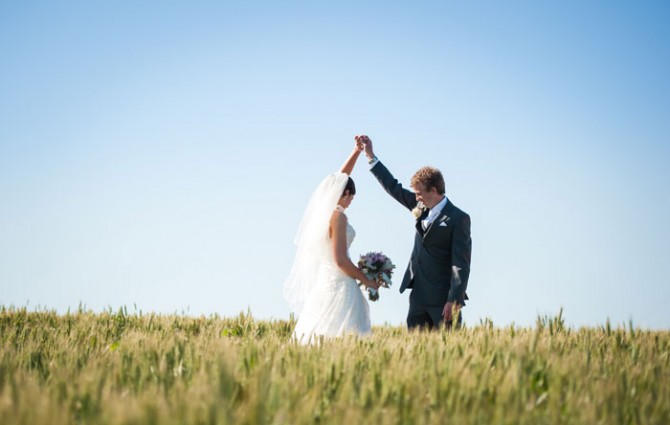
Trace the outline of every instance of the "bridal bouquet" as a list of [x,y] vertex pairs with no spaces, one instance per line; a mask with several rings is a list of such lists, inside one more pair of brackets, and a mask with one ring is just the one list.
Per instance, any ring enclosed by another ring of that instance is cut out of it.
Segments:
[[[393,273],[393,269],[396,267],[387,256],[380,252],[371,252],[360,256],[358,263],[358,267],[369,279],[378,281],[381,287],[389,288],[391,285],[391,277]],[[370,301],[375,301],[379,299],[379,291],[373,288],[367,288],[368,294]]]

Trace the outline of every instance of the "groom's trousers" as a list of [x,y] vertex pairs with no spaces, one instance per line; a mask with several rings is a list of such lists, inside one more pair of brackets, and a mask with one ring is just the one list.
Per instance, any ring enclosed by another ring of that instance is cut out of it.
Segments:
[[462,308],[455,324],[452,321],[444,322],[443,311],[445,305],[427,305],[417,300],[417,295],[414,288],[410,294],[410,303],[407,318],[407,325],[410,330],[416,328],[426,328],[430,329],[437,328],[443,324],[449,329],[454,327],[459,328],[462,324]]

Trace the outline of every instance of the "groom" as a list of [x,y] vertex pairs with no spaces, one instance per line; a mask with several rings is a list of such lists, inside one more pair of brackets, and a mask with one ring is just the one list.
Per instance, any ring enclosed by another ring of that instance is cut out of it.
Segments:
[[365,135],[355,137],[365,144],[365,153],[369,160],[371,171],[386,191],[398,202],[413,212],[416,218],[416,233],[411,258],[400,288],[401,294],[407,288],[412,288],[407,319],[408,328],[425,327],[432,328],[437,327],[442,323],[451,328],[456,317],[458,326],[461,322],[460,309],[468,298],[466,292],[470,269],[471,250],[470,217],[446,198],[444,179],[439,170],[431,167],[424,167],[418,170],[411,179],[411,185],[413,192],[403,188],[386,167],[378,160],[373,151],[372,141]]

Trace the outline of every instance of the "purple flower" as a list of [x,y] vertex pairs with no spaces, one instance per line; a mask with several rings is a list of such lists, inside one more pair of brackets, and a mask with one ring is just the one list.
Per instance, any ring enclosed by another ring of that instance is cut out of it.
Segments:
[[[369,279],[373,279],[380,283],[381,287],[389,288],[391,285],[391,277],[395,266],[387,256],[380,252],[371,252],[360,256],[358,263],[358,268],[362,270]],[[375,301],[379,299],[379,292],[371,288],[367,288],[370,301]]]

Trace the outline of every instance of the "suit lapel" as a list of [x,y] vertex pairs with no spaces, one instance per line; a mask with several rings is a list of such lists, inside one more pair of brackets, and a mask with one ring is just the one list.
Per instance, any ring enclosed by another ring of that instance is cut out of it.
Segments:
[[418,232],[424,237],[426,232],[423,228],[422,223],[423,220],[427,217],[429,212],[427,208],[421,215],[416,221],[415,226]]
[[[453,209],[453,205],[447,198],[447,202],[440,213],[432,223],[428,227],[423,235],[424,240],[427,237],[434,226],[438,226],[442,223],[448,220],[452,209]],[[420,221],[419,225],[420,227]]]

